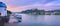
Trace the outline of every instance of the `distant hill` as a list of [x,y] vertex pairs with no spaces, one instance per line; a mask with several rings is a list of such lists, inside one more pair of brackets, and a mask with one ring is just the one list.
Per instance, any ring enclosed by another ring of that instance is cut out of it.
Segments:
[[29,9],[31,10],[26,10],[19,13],[30,14],[34,14],[38,15],[36,14],[41,15],[47,15],[45,14],[52,15],[50,14],[55,15],[60,15],[60,10],[55,10],[47,11],[43,10],[33,9]]

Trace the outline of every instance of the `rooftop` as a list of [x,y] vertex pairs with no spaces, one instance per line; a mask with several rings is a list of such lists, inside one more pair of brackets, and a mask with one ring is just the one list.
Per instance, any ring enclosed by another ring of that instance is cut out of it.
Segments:
[[2,2],[0,2],[0,7],[6,7],[6,4]]

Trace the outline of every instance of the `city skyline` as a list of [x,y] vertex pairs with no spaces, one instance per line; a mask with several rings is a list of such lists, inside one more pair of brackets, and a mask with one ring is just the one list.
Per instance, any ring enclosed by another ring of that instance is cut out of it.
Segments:
[[60,9],[60,0],[0,0],[5,3],[6,3],[7,7],[7,9],[13,12],[18,12],[24,10],[30,9],[34,8],[43,9],[47,11],[48,10],[53,10]]

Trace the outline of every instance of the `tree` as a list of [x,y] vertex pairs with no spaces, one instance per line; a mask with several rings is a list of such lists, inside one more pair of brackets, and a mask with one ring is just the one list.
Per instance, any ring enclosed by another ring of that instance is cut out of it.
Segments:
[[12,12],[8,10],[7,9],[7,14],[12,14]]
[[9,21],[10,15],[11,13],[12,15],[12,12],[8,10],[7,11],[6,23]]

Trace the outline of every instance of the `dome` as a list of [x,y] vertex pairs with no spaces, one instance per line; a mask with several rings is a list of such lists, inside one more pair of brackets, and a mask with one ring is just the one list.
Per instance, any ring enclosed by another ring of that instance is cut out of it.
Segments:
[[2,2],[0,2],[0,7],[6,7],[6,4]]

